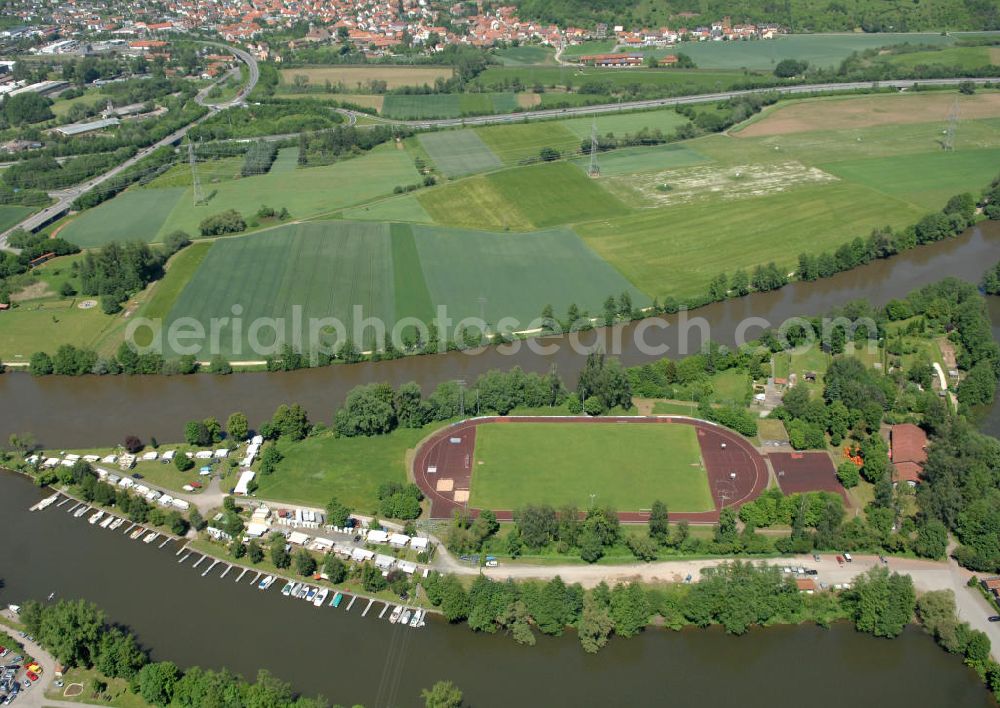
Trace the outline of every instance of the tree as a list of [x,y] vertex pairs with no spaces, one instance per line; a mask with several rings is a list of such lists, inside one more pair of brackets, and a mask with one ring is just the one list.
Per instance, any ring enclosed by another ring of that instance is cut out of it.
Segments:
[[284,536],[280,534],[275,534],[272,538],[270,545],[270,558],[273,565],[280,569],[288,568],[291,564],[291,557],[286,548],[286,540]]
[[211,435],[204,421],[193,420],[186,423],[185,428],[185,442],[190,445],[194,446],[205,447],[212,443]]
[[426,708],[461,708],[463,705],[463,693],[451,681],[437,681],[430,690],[425,689],[421,692],[421,696],[424,700]]
[[246,414],[241,412],[235,412],[227,418],[226,430],[230,438],[235,441],[242,441],[247,439],[249,432],[249,424]]
[[948,538],[947,528],[939,519],[931,519],[918,526],[917,535],[913,548],[914,552],[918,555],[929,558],[942,558],[947,550]]
[[916,603],[916,597],[911,578],[907,575],[891,574],[885,567],[874,567],[866,573],[859,576],[855,579],[853,587],[846,596],[856,628],[861,631],[884,637],[894,637],[901,633],[908,622],[912,619]]
[[659,500],[655,500],[652,504],[649,521],[649,535],[661,545],[665,545],[669,537],[669,531],[668,510],[666,504]]
[[610,603],[610,616],[614,624],[616,634],[624,638],[633,636],[643,629],[647,624],[652,611],[644,590],[636,581],[627,585],[618,584],[611,592]]
[[839,464],[837,471],[837,476],[839,480],[844,487],[849,489],[857,486],[860,480],[860,473],[856,464],[853,461],[847,460]]
[[165,661],[145,665],[139,672],[137,676],[137,682],[140,696],[148,703],[159,706],[166,706],[171,702],[174,692],[175,685],[180,677],[180,671],[173,662]]
[[976,90],[976,84],[972,81],[963,81],[959,83],[958,88],[959,92],[964,95],[973,95]]
[[349,520],[351,511],[349,507],[341,503],[336,498],[332,498],[326,506],[326,512],[327,522],[331,525],[339,527],[345,527]]
[[557,150],[547,146],[542,148],[539,153],[539,158],[543,161],[553,161],[557,160],[561,157],[561,153]]
[[264,552],[257,539],[252,539],[247,546],[247,556],[251,563],[256,564],[260,563],[264,557]]
[[780,78],[789,78],[798,76],[804,73],[808,67],[807,61],[800,61],[793,59],[784,59],[775,66],[774,75]]
[[306,549],[302,548],[295,554],[295,567],[299,575],[310,577],[314,574],[317,568],[317,563],[314,557]]
[[605,646],[611,633],[614,629],[614,623],[610,616],[608,606],[591,595],[585,596],[582,615],[578,624],[578,632],[582,648],[589,653],[595,653]]
[[124,438],[124,446],[127,452],[134,454],[142,450],[143,444],[137,436],[129,435]]
[[329,581],[335,584],[342,583],[347,577],[347,566],[339,557],[334,554],[329,554],[324,561],[323,571]]
[[194,460],[181,452],[181,454],[175,454],[173,461],[177,470],[183,472],[190,470],[195,466]]

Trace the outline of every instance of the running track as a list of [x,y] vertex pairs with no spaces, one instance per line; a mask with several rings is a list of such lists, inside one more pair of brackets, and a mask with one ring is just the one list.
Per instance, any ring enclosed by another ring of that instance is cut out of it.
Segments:
[[[477,426],[484,423],[516,424],[521,423],[604,423],[693,425],[696,429],[715,507],[713,512],[671,512],[669,516],[672,521],[686,520],[692,523],[713,523],[719,520],[719,510],[724,506],[737,507],[756,498],[768,485],[768,471],[764,459],[752,444],[736,433],[720,426],[691,418],[675,416],[652,417],[481,417],[458,422],[435,433],[421,445],[414,458],[412,472],[416,482],[431,503],[431,519],[450,519],[455,510],[465,510],[468,504],[460,497],[455,500],[455,491],[468,491],[470,487]],[[645,523],[648,519],[648,512],[624,511],[617,514],[623,523]],[[506,521],[512,520],[514,510],[494,510],[499,520]],[[438,491],[439,481],[453,479],[453,490]],[[479,510],[470,507],[469,513],[475,517]]]

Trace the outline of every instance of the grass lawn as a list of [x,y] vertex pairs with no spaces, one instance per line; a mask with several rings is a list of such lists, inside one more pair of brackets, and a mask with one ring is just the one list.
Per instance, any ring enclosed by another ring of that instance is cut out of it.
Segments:
[[18,223],[35,211],[35,208],[22,206],[8,205],[0,206],[0,232],[4,232]]
[[40,300],[33,300],[0,314],[0,359],[7,362],[27,362],[31,355],[39,350],[54,353],[62,344],[72,344],[76,346],[92,346],[116,321],[116,317],[103,314],[99,307],[83,310],[78,308],[79,298],[69,299],[47,298]]
[[563,59],[571,61],[580,56],[594,54],[609,53],[615,46],[617,42],[614,38],[610,39],[585,41],[574,45],[566,46],[561,56]]
[[471,178],[422,193],[419,198],[425,209],[438,223],[469,227],[525,230],[625,214],[629,210],[617,198],[601,188],[571,163],[555,162],[522,167]]
[[212,242],[203,241],[193,243],[175,255],[168,261],[164,277],[153,285],[152,293],[141,311],[141,316],[153,319],[161,319],[167,316],[176,300],[206,257],[212,246]]
[[919,66],[937,66],[958,67],[968,70],[976,69],[996,63],[992,58],[988,47],[945,47],[937,50],[923,51],[890,55],[881,59],[898,67],[913,68]]
[[564,122],[545,121],[537,122],[490,126],[478,128],[474,131],[491,150],[498,157],[507,165],[517,165],[521,160],[537,158],[542,148],[550,147],[564,154],[570,154],[579,150],[581,140],[565,127]]
[[[193,211],[190,195],[183,188],[173,187],[164,189],[139,189],[129,190],[98,206],[87,210],[71,221],[60,231],[59,236],[86,248],[98,247],[115,240],[126,240],[157,241],[163,225],[175,207],[189,212]],[[197,233],[192,229],[188,229],[189,233]]]
[[634,134],[644,128],[653,131],[658,129],[665,134],[670,134],[678,127],[688,122],[687,118],[679,114],[672,108],[648,111],[637,111],[571,119],[559,122],[578,138],[589,140],[594,122],[600,135],[612,133],[619,137],[629,134]]
[[[198,162],[197,166],[200,183],[206,187],[220,182],[239,178],[241,168],[244,162],[244,157],[229,157]],[[190,187],[192,183],[192,175],[190,165],[185,162],[176,164],[141,188],[144,189],[156,189],[172,187]]]
[[[653,172],[698,164],[709,160],[693,149],[677,144],[669,144],[660,146],[625,148],[600,154],[597,159],[601,176],[626,176],[647,172]],[[590,156],[582,156],[572,161],[583,170],[589,170]]]
[[713,374],[710,379],[716,401],[724,403],[735,403],[741,405],[745,405],[751,384],[749,376],[746,372],[733,369]]
[[[95,669],[72,668],[66,670],[63,675],[64,687],[60,688],[51,685],[45,696],[51,700],[66,701],[76,703],[92,704],[97,703],[118,708],[144,708],[149,705],[139,696],[128,692],[128,681],[120,678],[108,678]],[[107,685],[106,690],[100,694],[93,694],[91,686],[92,679],[98,679]],[[83,684],[83,691],[78,695],[65,696],[63,692],[74,683]]]
[[402,195],[389,197],[364,205],[345,209],[342,213],[343,218],[352,220],[375,221],[403,221],[429,223],[433,221],[413,192]]
[[788,435],[781,420],[775,419],[761,419],[757,421],[758,423],[758,438],[761,440],[788,440]]
[[302,67],[280,70],[282,83],[292,85],[296,76],[305,76],[311,85],[322,86],[328,81],[335,86],[342,83],[346,90],[355,90],[373,80],[385,81],[388,89],[410,86],[433,85],[438,78],[447,80],[452,77],[454,72],[451,67],[426,65],[418,66],[392,66],[388,65],[364,66],[338,65],[334,66],[320,66]]
[[617,267],[632,283],[649,295],[682,297],[703,294],[714,274],[752,268],[773,261],[789,271],[793,270],[800,252],[834,248],[856,237],[867,235],[874,227],[887,224],[899,227],[914,223],[928,210],[890,197],[863,186],[840,182],[800,187],[755,198],[687,204],[645,210],[637,214],[579,225],[576,230],[599,255]]
[[386,144],[358,157],[341,161],[328,166],[282,171],[224,182],[204,190],[206,194],[217,193],[205,206],[192,207],[190,190],[186,191],[160,229],[161,236],[178,229],[197,235],[200,221],[232,207],[249,219],[264,204],[276,209],[287,208],[294,219],[312,218],[390,194],[395,186],[417,183],[420,179],[409,155],[392,144]]
[[682,415],[697,416],[698,405],[692,402],[672,401],[655,401],[652,412],[658,415]]
[[502,163],[484,143],[473,130],[460,130],[419,134],[417,138],[420,144],[426,151],[437,168],[447,176],[451,178],[498,168]]
[[554,52],[551,48],[535,45],[523,45],[516,47],[511,47],[495,50],[494,55],[504,66],[512,66],[546,64],[554,64],[553,56]]
[[326,433],[295,443],[279,440],[278,447],[284,457],[273,474],[266,476],[258,476],[259,487],[255,495],[261,498],[322,507],[333,497],[361,513],[370,513],[377,508],[377,490],[380,484],[387,481],[406,482],[405,456],[408,450],[415,447],[419,441],[432,432],[432,427],[421,429],[399,429],[387,435],[370,438],[335,438],[332,433]]
[[976,196],[1000,171],[1000,148],[986,149],[966,149],[947,152],[941,151],[897,156],[843,161],[820,165],[823,169],[845,180],[864,185],[893,197],[907,200],[929,211],[943,207],[949,198],[964,191],[970,191]]
[[[478,317],[480,313],[480,298],[485,298],[482,307],[487,320],[495,324],[502,318],[515,318],[521,325],[516,329],[525,329],[547,303],[558,313],[564,313],[572,302],[585,310],[599,312],[605,299],[610,295],[628,291],[637,307],[649,305],[649,298],[634,288],[617,272],[593,253],[577,236],[567,229],[557,229],[527,234],[504,234],[413,226],[420,265],[433,305],[447,305],[450,318]],[[397,291],[397,314],[403,304]],[[468,264],[456,269],[455,263]]]
[[559,505],[571,504],[585,510],[590,504],[609,505],[620,511],[648,509],[656,499],[664,501],[672,511],[708,511],[713,506],[694,427],[684,425],[647,425],[543,423],[484,424],[477,429],[470,505],[479,508],[514,509],[527,503]]
[[[232,317],[232,307],[241,306],[245,326],[235,348],[230,325],[220,338],[221,354],[239,359],[262,359],[277,339],[275,329],[267,326],[252,336],[251,324],[258,318],[284,318],[285,327],[291,328],[297,308],[301,308],[303,348],[309,348],[309,318],[336,317],[348,327],[352,321],[354,305],[362,305],[364,316],[394,321],[392,262],[388,225],[375,223],[325,222],[287,226],[259,234],[216,241],[171,309],[167,319],[167,326],[181,317],[192,317],[200,321],[208,333],[212,318]],[[285,335],[290,342],[293,335],[291,329],[285,329]],[[211,353],[201,349],[199,356],[207,359]]]

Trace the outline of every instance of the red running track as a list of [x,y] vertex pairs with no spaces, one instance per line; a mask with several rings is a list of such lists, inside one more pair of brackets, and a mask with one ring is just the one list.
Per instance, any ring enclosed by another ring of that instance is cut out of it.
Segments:
[[[711,423],[690,418],[670,416],[654,417],[498,417],[470,419],[456,423],[435,433],[421,445],[415,456],[412,471],[416,482],[431,503],[431,519],[450,519],[455,510],[467,510],[467,501],[455,500],[455,491],[466,492],[471,488],[472,469],[477,425],[485,423],[581,423],[676,424],[693,425],[696,429],[715,507],[711,512],[670,512],[669,516],[672,521],[686,520],[692,523],[713,523],[718,521],[720,509],[724,506],[736,508],[756,498],[767,488],[768,470],[764,459],[751,443],[733,431]],[[623,523],[646,523],[649,512],[626,511],[617,514]],[[506,521],[512,520],[514,510],[494,510],[499,520]],[[437,491],[438,480],[453,479],[453,490]],[[479,510],[470,507],[467,511],[475,517]]]

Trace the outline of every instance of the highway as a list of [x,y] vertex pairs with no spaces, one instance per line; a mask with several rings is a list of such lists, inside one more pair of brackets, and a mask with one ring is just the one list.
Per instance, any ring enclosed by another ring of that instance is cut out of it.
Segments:
[[252,91],[259,79],[259,69],[256,59],[245,51],[224,44],[208,42],[208,44],[226,49],[247,65],[249,70],[247,83],[235,97],[225,103],[213,104],[207,102],[207,95],[217,82],[203,88],[195,97],[196,102],[211,109],[208,114],[188,124],[153,144],[142,149],[132,157],[104,173],[72,187],[62,190],[53,191],[48,194],[56,203],[32,215],[0,235],[0,249],[10,250],[7,243],[10,234],[16,229],[20,228],[31,231],[36,230],[67,213],[73,201],[82,194],[114,177],[146,157],[161,147],[178,143],[191,128],[218,112],[235,106],[242,105],[247,95]]

